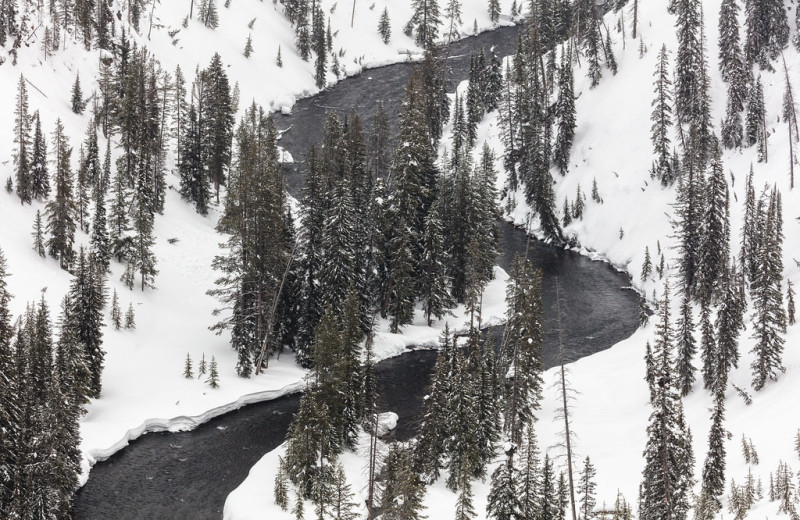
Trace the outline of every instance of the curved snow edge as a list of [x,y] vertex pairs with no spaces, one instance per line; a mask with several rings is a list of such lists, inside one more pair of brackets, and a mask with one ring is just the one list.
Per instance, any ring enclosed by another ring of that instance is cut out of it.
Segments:
[[91,467],[97,462],[104,461],[146,433],[165,432],[179,432],[192,430],[214,418],[239,409],[247,405],[271,400],[302,391],[305,386],[305,381],[301,380],[278,389],[261,391],[243,395],[235,401],[213,408],[195,416],[182,415],[167,419],[163,418],[146,419],[140,426],[128,430],[120,440],[108,448],[90,449],[84,453],[84,467],[79,479],[79,486],[83,486],[88,480]]

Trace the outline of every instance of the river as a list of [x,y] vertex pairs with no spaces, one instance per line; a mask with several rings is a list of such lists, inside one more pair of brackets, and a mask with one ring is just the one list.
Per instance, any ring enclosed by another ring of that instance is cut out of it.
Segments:
[[[126,519],[219,519],[228,494],[246,478],[249,470],[265,453],[274,449],[283,442],[292,414],[298,407],[299,395],[290,395],[276,400],[250,405],[214,419],[190,432],[146,434],[92,469],[88,482],[75,497],[75,518],[91,520]],[[560,283],[563,336],[566,361],[572,361],[607,348],[632,334],[637,328],[638,304],[635,292],[623,289],[631,284],[629,278],[603,262],[594,262],[582,256],[534,241],[529,242],[525,232],[506,223],[500,223],[502,252],[497,264],[507,270],[514,254],[523,254],[527,249],[531,260],[543,271],[543,298],[546,310],[544,363],[547,368],[556,365],[558,351],[555,334],[555,279]],[[299,101],[290,114],[275,116],[279,127],[287,130],[279,143],[293,155],[296,163],[287,167],[289,190],[296,195],[302,183],[302,162],[309,145],[319,140],[327,111],[333,109],[347,111],[354,106],[367,125],[378,100],[383,100],[392,120],[396,120],[410,65],[400,64],[365,71],[316,96]],[[378,363],[376,370],[385,407],[401,416],[395,436],[406,437],[413,434],[414,423],[435,357],[435,352],[423,350],[411,352]],[[454,43],[450,47],[450,87],[467,76],[470,50],[495,48],[500,55],[512,54],[516,41],[517,27],[505,27]]]

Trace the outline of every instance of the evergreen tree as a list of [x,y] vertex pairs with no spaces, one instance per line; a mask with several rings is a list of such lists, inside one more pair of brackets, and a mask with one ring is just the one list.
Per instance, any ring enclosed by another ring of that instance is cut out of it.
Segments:
[[104,272],[108,270],[112,251],[110,239],[108,235],[105,204],[104,189],[96,189],[95,210],[92,227],[92,232],[90,241],[92,254],[99,268]]
[[533,411],[538,408],[542,385],[542,345],[544,334],[542,327],[541,274],[533,268],[530,261],[516,257],[513,262],[506,297],[508,312],[507,322],[502,345],[502,373],[506,374],[503,399],[505,424],[504,429],[507,436],[517,445],[522,445],[522,433],[526,425],[530,426],[533,420]]
[[0,430],[6,433],[0,437],[0,510],[7,511],[9,506],[14,487],[13,474],[13,455],[17,421],[17,407],[19,402],[17,381],[15,377],[14,362],[14,353],[12,349],[12,338],[14,334],[14,328],[11,321],[12,316],[9,304],[12,297],[8,290],[7,281],[9,274],[5,257],[0,248]]
[[715,396],[715,403],[712,415],[712,423],[708,442],[709,446],[702,472],[702,493],[710,497],[713,502],[710,508],[714,513],[721,508],[720,498],[724,492],[725,482],[725,448],[724,443],[726,434],[723,423],[724,419],[724,396],[721,392]]
[[684,293],[682,300],[680,314],[677,327],[677,341],[676,346],[677,354],[675,362],[676,380],[676,386],[682,396],[686,396],[691,390],[692,385],[695,379],[693,359],[697,351],[696,342],[694,338],[694,325],[692,313],[691,303],[687,293]]
[[48,171],[47,150],[46,140],[41,129],[41,124],[38,110],[33,114],[34,126],[34,133],[31,158],[31,196],[39,201],[47,198],[50,191],[50,184]]
[[408,35],[413,34],[417,45],[426,49],[433,47],[439,36],[439,27],[441,23],[439,7],[437,0],[412,0],[412,8],[413,12],[412,17],[406,25]]
[[787,319],[789,325],[795,325],[795,306],[794,297],[795,293],[793,289],[793,285],[790,279],[787,279]]
[[72,262],[74,237],[76,225],[75,220],[75,205],[72,190],[72,182],[70,168],[70,159],[71,151],[60,118],[56,123],[56,127],[53,137],[54,149],[56,153],[55,163],[56,167],[55,176],[55,198],[47,204],[46,210],[47,224],[47,229],[50,236],[46,244],[49,254],[53,257],[59,259],[59,265],[66,270]]
[[488,0],[488,9],[491,22],[495,24],[499,21],[500,13],[501,15],[501,10],[499,0]]
[[652,262],[650,256],[649,249],[646,245],[645,252],[645,256],[641,270],[641,279],[643,282],[650,278],[652,274]]
[[[751,88],[748,101],[745,128],[744,142],[747,146],[751,146],[755,144],[759,144],[759,150],[761,150],[762,144],[765,148],[766,133],[765,124],[765,109],[763,89],[760,75],[757,79],[755,87]],[[763,161],[763,155],[759,152],[759,161]]]
[[764,2],[756,2],[748,0],[745,3],[745,26],[746,32],[744,48],[744,53],[748,64],[756,63],[763,69],[771,68],[768,61],[776,58],[787,44],[789,37],[789,29],[786,11],[782,2],[772,0]]
[[186,117],[186,133],[182,140],[178,168],[180,176],[180,194],[184,199],[193,203],[198,213],[202,215],[207,215],[210,196],[210,188],[208,182],[208,178],[205,174],[202,162],[202,154],[201,131],[193,102]]
[[122,315],[119,303],[118,295],[116,290],[114,288],[112,297],[110,313],[111,321],[115,329],[116,330],[120,330],[122,323]]
[[71,108],[74,114],[82,114],[85,106],[84,103],[82,90],[81,88],[79,74],[78,74],[72,88],[71,101]]
[[676,228],[676,232],[678,240],[678,267],[681,289],[691,295],[695,294],[698,281],[699,258],[702,238],[701,217],[703,213],[703,207],[705,191],[705,182],[703,174],[696,161],[688,156],[684,161],[684,171],[679,183],[676,204],[677,219],[673,224]]
[[31,121],[28,112],[28,96],[24,77],[20,75],[15,106],[14,135],[14,151],[13,158],[15,167],[16,187],[17,194],[20,199],[21,204],[30,203],[33,195],[32,162],[36,158],[32,156],[30,131]]
[[727,268],[729,253],[729,195],[719,147],[715,146],[710,165],[710,170],[703,203],[702,228],[698,258],[698,288],[700,299],[706,298],[710,301],[719,295],[718,283],[720,278]]
[[103,367],[104,353],[102,346],[103,309],[105,305],[106,292],[102,275],[92,260],[85,255],[81,248],[75,267],[75,275],[70,285],[69,295],[73,306],[71,310],[74,317],[74,333],[83,350],[88,366],[90,374],[89,388],[91,397],[99,397],[101,392],[101,378]]
[[420,520],[426,517],[422,513],[424,508],[423,499],[425,491],[425,486],[421,479],[414,471],[411,450],[396,443],[391,445],[384,464],[384,490],[381,503],[383,512],[381,517],[385,520]]
[[125,318],[124,329],[136,329],[135,320],[135,316],[133,307],[132,303],[130,303],[127,310],[125,314]]
[[246,58],[250,58],[253,52],[252,38],[252,34],[248,34],[248,38],[247,38],[243,53],[245,57]]
[[461,16],[461,0],[448,0],[445,9],[445,19],[448,27],[446,36],[448,43],[457,38],[459,35],[458,27],[462,25],[463,23]]
[[349,484],[347,483],[344,469],[341,464],[337,464],[333,489],[333,495],[331,503],[331,516],[333,520],[356,520],[359,516],[357,510],[357,503],[353,501],[354,495]]
[[281,68],[283,67],[283,62],[281,54],[281,46],[279,45],[278,51],[275,62],[278,67]]
[[592,464],[589,457],[587,455],[580,476],[578,486],[578,491],[581,516],[582,520],[589,520],[595,517],[595,512],[596,499],[595,495],[596,484],[594,480],[596,476],[596,470]]
[[153,208],[153,197],[152,186],[147,175],[146,170],[142,169],[139,174],[136,187],[136,196],[133,208],[133,236],[130,262],[139,276],[140,282],[140,287],[142,291],[147,287],[154,288],[154,280],[158,272],[156,268],[157,260],[153,251],[155,239],[153,232],[154,219]]
[[202,85],[201,92],[199,97],[198,122],[201,138],[201,161],[210,181],[213,185],[216,196],[216,201],[219,202],[219,188],[225,184],[227,171],[231,162],[231,156],[235,109],[232,103],[229,81],[219,54],[215,53],[208,66],[200,75],[200,81]]
[[198,19],[207,27],[213,30],[217,28],[219,24],[218,12],[216,5],[216,0],[202,0],[199,7],[198,14]]
[[193,379],[194,377],[191,358],[189,353],[188,352],[185,360],[183,376],[188,379]]
[[514,459],[513,457],[514,449],[513,447],[507,452],[505,460],[496,468],[492,475],[490,489],[488,497],[486,509],[487,517],[497,520],[513,520],[519,518],[520,512],[520,508],[519,499],[516,492],[515,485],[518,479],[518,472],[514,466]]
[[569,159],[576,126],[575,117],[575,100],[573,86],[574,82],[570,55],[571,51],[565,51],[562,46],[562,56],[558,82],[559,92],[555,109],[558,120],[558,130],[554,147],[553,161],[563,176],[569,167]]
[[288,511],[288,480],[285,469],[285,464],[283,458],[279,456],[278,469],[275,478],[273,492],[275,504],[279,506],[284,511]]
[[40,210],[38,208],[34,222],[34,229],[32,234],[33,238],[33,248],[40,257],[44,258],[46,254],[44,233],[44,229]]
[[390,40],[391,36],[391,27],[388,10],[388,7],[385,7],[383,11],[379,20],[378,31],[381,36],[382,41],[386,44],[388,44]]
[[209,367],[209,376],[206,382],[207,382],[212,389],[215,389],[219,387],[219,377],[216,359],[213,355]]
[[658,64],[654,75],[656,76],[654,91],[656,96],[652,103],[653,109],[651,116],[651,139],[654,147],[655,165],[652,175],[660,180],[663,186],[671,185],[677,176],[677,172],[673,172],[670,157],[670,140],[669,136],[672,123],[672,100],[670,75],[666,45],[662,45],[658,58]]
[[327,69],[327,58],[328,54],[326,46],[324,23],[324,16],[319,8],[312,18],[312,47],[317,56],[315,63],[315,80],[317,88],[322,89],[327,85],[326,75]]
[[454,303],[450,295],[449,278],[446,271],[443,230],[441,221],[438,214],[438,209],[435,205],[427,218],[423,246],[423,255],[421,259],[419,268],[422,275],[419,281],[421,299],[428,326],[432,325],[434,317],[439,320],[450,313],[448,309],[452,307]]
[[776,381],[778,372],[783,372],[782,357],[784,339],[781,335],[786,332],[786,315],[783,307],[781,285],[783,268],[782,261],[782,246],[783,236],[782,231],[780,194],[774,189],[770,195],[766,213],[758,224],[761,239],[756,252],[756,269],[750,284],[750,293],[752,297],[753,315],[752,314],[753,334],[756,344],[751,351],[756,357],[751,365],[753,373],[753,388],[759,390],[763,388],[768,378]]
[[590,88],[596,87],[602,77],[602,70],[600,64],[600,53],[603,46],[603,42],[600,27],[600,22],[596,13],[596,9],[592,8],[589,11],[590,15],[588,18],[586,29],[584,33],[584,52],[588,65],[588,70],[587,74],[590,79]]
[[717,344],[716,359],[713,365],[716,371],[713,388],[714,392],[723,392],[727,386],[728,374],[732,367],[738,367],[739,356],[738,347],[738,337],[744,326],[743,318],[745,303],[739,289],[738,273],[734,264],[724,275],[721,285],[720,303],[715,324],[716,328]]
[[644,453],[645,463],[640,490],[639,517],[643,520],[668,519],[685,519],[692,482],[693,464],[690,435],[684,421],[682,403],[672,380],[673,336],[670,320],[669,286],[665,286],[663,298],[659,305],[659,313],[654,353],[655,363],[655,394],[652,402],[653,410],[647,430],[648,440]]

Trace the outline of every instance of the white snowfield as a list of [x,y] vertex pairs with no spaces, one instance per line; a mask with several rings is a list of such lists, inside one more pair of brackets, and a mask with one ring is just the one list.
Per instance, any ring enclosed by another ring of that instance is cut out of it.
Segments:
[[[630,5],[625,8],[626,40],[615,30],[620,13],[610,13],[604,20],[611,31],[620,72],[615,76],[606,68],[599,86],[590,90],[585,67],[575,68],[575,89],[578,126],[569,171],[564,178],[554,171],[557,207],[560,211],[565,197],[574,202],[578,185],[587,198],[583,221],[574,221],[564,231],[579,238],[582,253],[594,259],[602,259],[631,274],[635,286],[651,300],[654,289],[660,299],[664,281],[656,275],[642,282],[641,271],[646,245],[656,265],[658,240],[668,262],[665,277],[673,277],[674,241],[669,220],[676,188],[663,188],[648,175],[652,160],[650,114],[657,53],[663,43],[669,48],[672,67],[677,47],[673,16],[666,12],[667,2],[639,2],[639,29],[648,52],[639,58],[639,42],[630,39],[631,21]],[[573,404],[571,429],[577,434],[575,468],[588,454],[597,468],[597,507],[611,508],[619,491],[635,511],[650,409],[643,358],[645,343],[655,335],[652,323],[615,346],[569,365],[569,381],[578,393]],[[755,481],[761,481],[765,497],[756,503],[746,518],[788,518],[767,498],[770,476],[783,460],[797,474],[800,470],[800,459],[792,447],[800,426],[800,335],[797,324],[787,329],[783,360],[786,372],[758,393],[751,389],[752,309],[746,313],[747,329],[740,334],[740,365],[730,373],[730,383],[749,391],[754,401],[748,406],[730,385],[726,395],[726,462],[727,494],[731,479],[742,486],[750,471]],[[743,217],[746,179],[751,163],[754,169],[757,196],[765,185],[776,186],[782,192],[785,240],[783,247],[784,277],[798,287],[800,274],[796,259],[800,261],[800,186],[790,191],[788,130],[780,116],[784,82],[781,62],[774,73],[761,72],[767,110],[769,163],[758,163],[755,147],[723,152],[730,193],[731,251],[738,255]],[[276,507],[270,492],[281,448],[264,456],[241,486],[227,497],[225,520],[288,519],[292,516]],[[699,482],[706,453],[713,397],[696,381],[692,392],[684,400],[685,414],[693,436],[696,478]],[[724,115],[726,87],[718,73],[718,16],[720,0],[703,0],[712,100],[712,118],[718,128]],[[558,375],[552,369],[545,374],[546,389],[536,428],[540,446],[565,469],[560,433],[564,424],[554,420],[560,397],[551,385]],[[428,518],[448,518],[454,515],[456,495],[446,488],[442,479],[428,489],[425,502]],[[362,446],[354,453],[345,453],[341,458],[360,505],[366,495],[365,450]],[[496,115],[489,115],[479,127],[478,150],[485,139],[499,153],[502,149]],[[783,52],[795,93],[800,87],[800,56],[792,45]],[[474,483],[474,505],[479,518],[484,518],[489,482]],[[760,460],[758,465],[745,464],[741,448],[742,436],[752,440]],[[529,212],[520,194],[511,219],[524,226]],[[594,203],[589,195],[595,178],[604,204]],[[719,518],[730,517],[725,496]],[[789,10],[789,23],[794,37],[794,12]],[[674,301],[673,317],[677,316],[679,301]],[[700,310],[695,307],[695,324]],[[745,22],[742,10],[738,21]]]
[[[125,266],[113,261],[107,289],[118,291],[123,312],[131,302],[136,312],[136,330],[114,330],[107,315],[104,331],[105,364],[102,397],[92,402],[81,422],[83,461],[82,485],[95,461],[105,459],[147,431],[177,431],[191,429],[213,417],[253,402],[271,399],[302,389],[304,373],[289,354],[272,360],[266,374],[242,380],[235,373],[236,356],[226,335],[218,336],[208,330],[217,301],[205,294],[217,277],[210,264],[224,238],[214,231],[221,207],[212,207],[207,217],[198,216],[177,194],[178,179],[171,150],[168,159],[166,211],[155,221],[157,267],[156,290],[128,291],[119,280]],[[221,0],[217,2],[220,24],[215,31],[193,19],[183,28],[189,2],[157,2],[148,39],[148,16],[143,17],[140,35],[126,26],[124,9],[120,24],[141,49],[144,45],[172,75],[179,64],[190,88],[197,67],[205,68],[215,52],[220,53],[232,85],[240,84],[240,111],[254,102],[274,111],[290,111],[297,98],[316,94],[313,61],[303,62],[295,50],[294,31],[282,13],[282,3],[257,0],[237,0],[227,10]],[[99,59],[110,54],[98,48],[88,52],[68,35],[63,48],[45,60],[34,37],[20,52],[16,67],[9,60],[0,67],[0,89],[7,101],[0,109],[0,173],[3,182],[14,173],[13,144],[14,98],[21,73],[26,78],[31,113],[38,109],[48,141],[57,117],[62,120],[72,147],[72,168],[77,169],[78,153],[90,119],[90,108],[81,116],[70,111],[71,88],[78,73],[87,99],[97,88]],[[412,40],[401,33],[410,15],[410,3],[385,0],[357,1],[351,29],[352,3],[322,0],[323,12],[330,17],[335,49],[340,56],[341,77],[359,73],[365,68],[399,62],[422,55]],[[21,206],[16,195],[1,191],[0,196],[0,245],[8,261],[12,311],[18,317],[29,302],[40,299],[43,290],[55,322],[61,299],[68,290],[70,275],[58,267],[56,260],[39,258],[33,250],[31,233],[36,210],[44,211],[44,203]],[[421,317],[400,336],[381,332],[376,338],[376,356],[384,358],[402,353],[411,346],[434,347],[444,322],[428,329]],[[481,31],[492,27],[483,2],[471,2],[463,8],[462,36],[472,35],[474,22]],[[215,390],[196,377],[201,356],[209,363],[213,355],[219,364],[220,388]],[[506,310],[502,297],[485,303],[484,322],[499,323]],[[388,45],[381,42],[377,21],[386,6],[392,23],[392,36]],[[196,378],[190,381],[181,376],[187,352],[192,358]],[[505,273],[498,271],[493,292],[502,296],[505,284]],[[451,327],[463,326],[463,308],[449,319]],[[252,35],[253,55],[248,59],[242,55],[248,35]],[[88,246],[89,236],[78,230],[75,244]],[[283,152],[281,162],[293,162],[291,154]],[[510,0],[502,0],[504,13],[510,10]],[[327,74],[329,85],[338,81],[332,73]],[[275,62],[280,47],[283,67]],[[100,150],[105,150],[105,139],[100,134]],[[511,23],[506,15],[500,23]],[[113,160],[117,153],[112,141]]]

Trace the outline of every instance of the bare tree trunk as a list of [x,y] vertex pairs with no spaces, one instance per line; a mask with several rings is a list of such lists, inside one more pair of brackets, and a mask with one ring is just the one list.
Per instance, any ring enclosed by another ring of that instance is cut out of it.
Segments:
[[356,5],[356,0],[353,0],[353,5],[351,17],[351,28],[355,27],[354,26],[354,20]]
[[256,362],[256,375],[260,374],[262,371],[262,363],[266,362],[268,369],[268,363],[269,357],[267,354],[267,350],[270,342],[274,319],[281,292],[291,267],[297,247],[297,241],[296,241],[291,252],[286,268],[275,296],[269,317],[266,332],[262,344],[262,348]]
[[190,6],[190,10],[189,17],[191,20],[193,17],[193,8],[194,0],[191,0]]
[[576,504],[575,497],[572,456],[571,441],[571,433],[570,429],[565,368],[563,354],[563,331],[561,326],[560,289],[560,284],[556,276],[556,300],[559,340],[559,351],[561,359],[560,374],[560,379],[562,399],[564,425],[565,429],[565,441],[567,454],[567,465],[571,508],[572,520],[577,520]]
[[637,39],[637,35],[638,13],[638,0],[634,0],[633,7],[633,18],[632,37],[633,41]]

